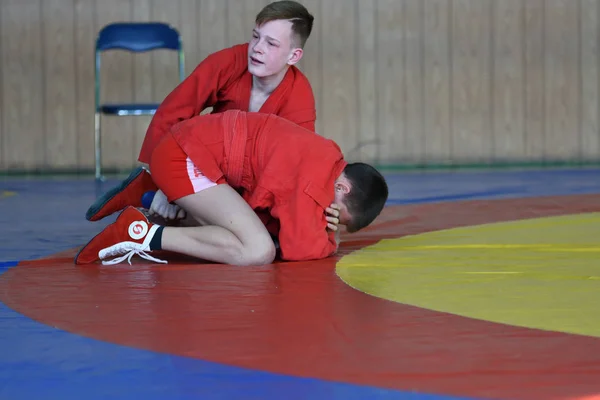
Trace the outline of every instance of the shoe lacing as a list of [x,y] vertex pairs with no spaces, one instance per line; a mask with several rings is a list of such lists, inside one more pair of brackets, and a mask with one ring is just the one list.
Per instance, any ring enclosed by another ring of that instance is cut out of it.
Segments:
[[143,244],[132,242],[121,242],[105,250],[105,254],[103,254],[103,258],[106,258],[118,255],[121,255],[111,260],[103,260],[101,264],[110,265],[118,264],[126,260],[131,266],[131,260],[134,255],[137,255],[144,259],[160,263],[166,264],[169,262],[154,257],[147,253],[143,248]]

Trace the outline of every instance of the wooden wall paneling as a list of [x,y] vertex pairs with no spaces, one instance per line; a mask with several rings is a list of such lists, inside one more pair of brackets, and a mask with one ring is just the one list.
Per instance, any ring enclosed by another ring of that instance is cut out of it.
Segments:
[[424,0],[424,13],[425,17],[424,26],[424,59],[425,71],[424,78],[425,86],[424,90],[425,136],[425,158],[427,163],[445,162],[450,160],[451,154],[452,121],[451,116],[451,64],[451,2],[444,0]]
[[580,115],[581,125],[580,155],[582,159],[587,160],[600,159],[600,128],[599,119],[600,105],[599,98],[600,94],[599,89],[600,82],[599,77],[600,72],[599,61],[600,20],[599,16],[600,10],[599,2],[595,0],[582,0],[580,11],[581,28],[581,68],[580,72],[581,98],[581,111]]
[[316,115],[317,113],[315,128],[317,133],[324,136],[324,121],[326,117],[323,113],[323,80],[324,76],[323,59],[323,40],[322,31],[324,22],[322,11],[322,0],[299,0],[314,17],[313,26],[311,34],[306,43],[304,49],[303,56],[297,66],[305,75],[311,84],[316,104]]
[[[103,52],[100,71],[101,80],[100,97],[102,103],[129,102],[133,101],[134,95],[134,64],[133,59],[138,55],[121,50],[111,50]],[[135,160],[131,158],[134,153],[134,122],[137,117],[133,116],[102,116],[102,144],[103,164],[105,168],[129,168],[135,165]],[[103,0],[96,2],[96,23],[98,30],[109,23],[132,20],[133,5],[132,0]]]
[[[161,49],[146,53],[136,54],[134,58],[134,96],[136,102],[155,102],[160,103],[179,83],[178,57],[175,51]],[[163,22],[169,24],[177,29],[182,37],[185,55],[193,57],[197,32],[196,27],[196,2],[192,0],[180,0],[172,2],[166,2],[155,0],[133,0],[133,20]],[[141,146],[151,120],[151,116],[141,116],[134,119],[134,130],[133,159],[137,160]],[[185,23],[182,22],[185,14]],[[186,63],[186,72],[189,70]]]
[[525,48],[525,116],[526,158],[533,161],[541,161],[544,157],[544,136],[546,124],[544,101],[545,95],[545,66],[544,62],[546,47],[544,32],[544,18],[545,0],[525,0],[524,4],[525,10],[524,24],[525,38],[524,42]]
[[[152,54],[155,52],[144,52],[142,53],[134,53],[132,56],[133,81],[132,88],[132,101],[139,103],[155,102],[159,101],[158,96],[154,95],[156,85],[154,71],[156,64]],[[151,116],[124,117],[131,120],[132,131],[123,134],[131,134],[133,142],[131,148],[130,158],[133,164],[138,158],[140,149],[151,119]],[[132,9],[131,14],[131,20],[135,22],[146,22],[153,21],[160,22],[159,19],[154,18],[152,0],[131,0]]]
[[[317,133],[337,140],[349,159],[388,163],[430,163],[526,160],[598,160],[600,156],[600,62],[599,57],[600,21],[600,0],[363,0],[300,0],[315,17],[313,32],[306,45],[304,57],[298,65],[312,83],[317,109]],[[0,3],[0,169],[93,169],[94,44],[98,32],[107,22],[155,19],[175,24],[183,35],[187,75],[208,55],[229,46],[248,41],[256,13],[272,0],[177,0],[174,4],[157,0],[5,0]],[[119,50],[104,54],[102,68],[102,101],[161,101],[178,84],[176,56],[168,51],[133,55]],[[134,166],[151,117],[103,117],[104,167],[128,168]]]
[[454,0],[452,11],[452,74],[450,78],[452,82],[452,120],[451,157],[453,161],[460,162],[468,161],[477,162],[483,162],[488,161],[493,153],[494,146],[491,123],[492,97],[490,82],[492,82],[491,31],[491,0]]
[[357,46],[356,61],[356,66],[358,73],[357,86],[357,97],[358,141],[356,152],[347,155],[357,160],[371,162],[378,159],[378,154],[380,147],[379,139],[378,102],[378,86],[376,65],[377,55],[377,33],[378,29],[377,18],[377,1],[357,0],[357,20],[354,40]]
[[248,13],[248,6],[247,2],[238,0],[226,0],[226,18],[225,25],[227,26],[226,31],[226,42],[228,47],[248,40],[249,36],[247,29],[250,20],[254,19],[250,16],[254,13]]
[[220,50],[228,46],[227,31],[229,26],[225,23],[227,16],[227,2],[222,0],[201,0],[199,6],[199,14],[200,28],[199,32],[200,56],[199,62],[212,53]]
[[545,96],[544,100],[546,123],[545,127],[544,154],[546,158],[551,160],[560,159],[565,160],[579,155],[580,144],[579,123],[579,97],[580,50],[578,20],[578,11],[579,1],[569,0],[545,0],[544,26],[545,42]]
[[525,108],[525,80],[524,67],[525,63],[524,6],[523,0],[504,0],[493,3],[493,71],[492,81],[493,89],[493,110],[492,114],[494,151],[492,160],[505,161],[523,159],[526,153],[524,112]]
[[[3,104],[4,100],[4,96],[0,95],[0,171],[3,171],[7,169],[7,165],[5,163],[5,155],[4,155],[7,151],[7,147],[6,140],[4,132],[5,132],[3,119],[4,109]],[[0,60],[4,60],[6,59],[3,49],[4,49],[4,44],[2,38],[7,37],[6,32],[2,29],[3,23],[3,4],[5,3],[0,2]],[[4,73],[3,75],[4,63],[0,61],[0,93],[4,93],[3,89]]]
[[[227,20],[227,1],[223,0],[200,0],[197,4],[197,15],[198,27],[197,31],[198,35],[196,45],[195,53],[198,59],[194,60],[192,70],[196,68],[207,56],[228,46],[227,32],[228,26],[223,22]],[[209,113],[213,108],[208,108],[202,113]],[[191,61],[188,58],[187,64]]]
[[198,50],[198,58],[195,63],[194,68],[204,59],[212,53],[220,50],[228,46],[227,39],[227,24],[225,23],[227,16],[227,2],[223,0],[201,0],[198,4],[197,8],[199,25],[197,42]]
[[405,132],[406,110],[405,106],[406,92],[404,59],[406,40],[403,24],[404,20],[403,15],[405,1],[399,2],[395,0],[377,0],[377,56],[375,60],[377,65],[378,145],[378,163],[384,163],[404,161],[411,156],[411,148],[407,147],[407,132]]
[[2,128],[4,165],[8,169],[29,170],[47,167],[45,151],[47,140],[44,122],[45,115],[44,106],[44,77],[43,20],[40,0],[4,0],[0,3],[1,9],[2,72],[3,88],[2,86],[3,124]]
[[425,37],[424,26],[424,2],[420,0],[405,0],[405,9],[403,23],[405,40],[404,47],[405,93],[403,100],[405,104],[404,128],[405,134],[405,145],[406,149],[403,154],[406,162],[413,163],[421,163],[425,161],[424,157],[426,138],[426,133],[424,129],[424,122],[425,108],[423,91],[425,86],[424,77],[424,41]]
[[[75,32],[73,54],[75,66],[74,81],[76,96],[76,103],[74,108],[77,146],[77,159],[78,169],[88,170],[93,169],[95,164],[94,157],[94,51],[97,34],[99,30],[95,17],[95,0],[74,0]],[[51,79],[50,76],[44,79]]]
[[[152,59],[152,63],[153,101],[161,102],[178,84],[178,62],[176,52],[168,50],[162,50],[153,51],[151,55]],[[151,0],[151,16],[152,20],[166,23],[181,29],[180,18],[180,12],[181,0],[173,0],[166,2],[163,0]]]
[[198,10],[200,6],[200,0],[180,0],[180,7],[179,24],[177,27],[181,34],[184,52],[185,62],[185,76],[188,76],[199,62],[199,49],[198,38],[200,27],[200,22],[198,18]]
[[44,124],[46,139],[46,162],[50,165],[63,169],[76,169],[77,163],[76,116],[74,111],[76,103],[75,60],[73,51],[75,43],[74,0],[42,0],[44,63],[44,111],[45,115]]
[[355,1],[343,0],[324,1],[320,14],[324,22],[322,26],[323,48],[323,68],[326,78],[322,81],[323,95],[322,102],[323,128],[321,134],[336,141],[344,152],[351,153],[356,147],[359,141],[357,122],[357,80],[356,51],[354,30],[356,18],[356,12]]

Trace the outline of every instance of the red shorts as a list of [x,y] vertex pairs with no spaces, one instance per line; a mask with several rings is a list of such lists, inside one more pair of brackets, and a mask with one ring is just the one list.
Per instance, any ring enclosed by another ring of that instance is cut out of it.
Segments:
[[179,199],[217,185],[217,184],[209,179],[197,168],[171,135],[166,135],[154,150],[152,156],[150,166],[150,170],[153,180],[166,196],[169,202]]

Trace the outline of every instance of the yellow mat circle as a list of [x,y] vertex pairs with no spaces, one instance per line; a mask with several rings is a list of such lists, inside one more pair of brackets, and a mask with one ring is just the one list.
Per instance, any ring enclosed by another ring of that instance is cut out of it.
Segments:
[[445,230],[386,240],[343,257],[337,265],[337,275],[351,287],[371,295],[401,303],[478,319],[524,327],[600,337],[600,213],[582,214],[498,223]]

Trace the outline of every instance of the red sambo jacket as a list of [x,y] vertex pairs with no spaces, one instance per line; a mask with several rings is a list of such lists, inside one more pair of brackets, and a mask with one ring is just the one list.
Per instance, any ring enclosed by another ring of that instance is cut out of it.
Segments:
[[266,210],[273,220],[264,221],[271,234],[278,236],[282,260],[308,260],[325,258],[335,253],[337,246],[333,232],[328,231],[325,210],[334,200],[334,182],[347,164],[339,147],[335,142],[310,132],[290,121],[272,114],[248,113],[236,109],[217,114],[201,115],[175,125],[170,133],[188,156],[205,176],[216,182],[226,182],[240,192],[249,205],[262,215]]
[[[212,113],[218,113],[228,110],[237,110],[248,111],[252,86],[252,76],[248,70],[248,43],[233,46],[211,54],[196,67],[193,72],[170,93],[159,106],[149,125],[138,159],[141,163],[149,163],[153,151],[164,135],[168,133],[172,126],[181,121],[199,115],[205,108],[213,107]],[[314,132],[315,128],[316,112],[314,95],[308,79],[297,67],[291,65],[282,81],[270,95],[259,111],[260,113],[275,114],[289,120]]]

